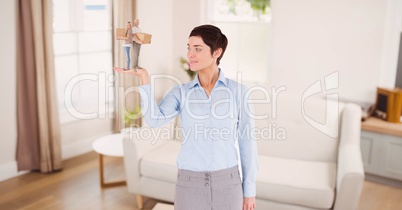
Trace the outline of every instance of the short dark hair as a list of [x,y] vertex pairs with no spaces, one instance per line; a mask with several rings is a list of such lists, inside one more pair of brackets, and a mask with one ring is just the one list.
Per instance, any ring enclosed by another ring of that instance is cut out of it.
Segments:
[[203,42],[211,48],[211,55],[216,50],[220,48],[222,49],[222,54],[218,57],[217,61],[217,65],[219,65],[221,58],[222,58],[228,44],[228,40],[227,38],[221,31],[218,27],[211,25],[200,25],[202,26],[195,27],[191,32],[189,36],[189,37],[194,36],[198,36],[202,38]]

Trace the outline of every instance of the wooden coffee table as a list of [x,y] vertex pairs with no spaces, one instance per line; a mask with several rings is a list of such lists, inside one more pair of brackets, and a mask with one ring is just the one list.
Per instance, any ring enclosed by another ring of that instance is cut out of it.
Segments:
[[169,204],[157,203],[153,209],[151,210],[174,210],[174,206]]
[[100,186],[103,187],[108,187],[112,186],[125,185],[127,181],[120,181],[108,182],[106,183],[104,179],[104,161],[103,163],[104,156],[120,157],[124,157],[123,144],[124,134],[112,134],[111,135],[107,135],[99,138],[94,141],[92,145],[93,149],[99,154],[99,164],[100,182]]

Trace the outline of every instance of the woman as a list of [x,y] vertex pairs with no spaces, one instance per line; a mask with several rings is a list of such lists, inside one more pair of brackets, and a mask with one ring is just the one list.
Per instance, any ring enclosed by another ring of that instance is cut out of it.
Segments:
[[[246,87],[232,80],[226,78],[218,66],[228,44],[227,38],[217,27],[210,25],[203,25],[192,29],[188,41],[188,51],[187,55],[191,70],[197,72],[195,79],[189,83],[178,85],[171,90],[162,100],[158,106],[155,105],[154,99],[151,95],[151,87],[148,72],[144,69],[138,68],[134,71],[127,71],[141,78],[140,94],[142,101],[142,110],[145,120],[149,126],[154,127],[162,126],[179,114],[184,138],[177,160],[178,172],[174,204],[176,210],[204,210],[208,209],[229,210],[250,210],[255,208],[255,181],[258,169],[256,143],[250,134],[250,130],[254,128],[254,122],[249,115],[250,107],[245,102]],[[236,138],[239,148],[240,158],[242,167],[243,181],[241,181],[238,168],[238,154],[235,146]]]
[[125,37],[120,37],[124,39],[123,46],[125,52],[126,60],[126,68],[123,69],[125,70],[129,70],[130,66],[130,50],[133,40],[133,36],[131,23],[129,20],[126,25]]

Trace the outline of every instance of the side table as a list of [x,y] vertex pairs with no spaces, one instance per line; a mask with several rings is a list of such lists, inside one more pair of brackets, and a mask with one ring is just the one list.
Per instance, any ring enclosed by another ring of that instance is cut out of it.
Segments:
[[104,179],[104,156],[121,157],[125,156],[124,155],[123,146],[123,141],[124,135],[122,134],[110,134],[112,135],[107,135],[99,138],[94,141],[92,145],[93,150],[97,152],[99,155],[99,160],[100,186],[102,187],[106,187],[124,185],[126,184],[126,181],[120,181],[108,182],[106,183]]

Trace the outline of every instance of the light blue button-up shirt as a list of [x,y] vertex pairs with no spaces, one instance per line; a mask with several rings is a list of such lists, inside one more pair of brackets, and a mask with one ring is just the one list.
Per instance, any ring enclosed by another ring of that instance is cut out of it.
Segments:
[[212,171],[230,168],[234,166],[238,165],[238,155],[235,144],[238,143],[243,179],[243,197],[254,197],[256,194],[256,178],[258,170],[257,150],[256,143],[251,132],[254,127],[254,121],[251,116],[252,110],[252,106],[248,103],[246,95],[247,89],[245,86],[226,78],[220,69],[219,77],[209,97],[201,86],[197,75],[194,80],[188,83],[175,86],[161,101],[157,107],[150,84],[140,86],[140,90],[142,111],[144,115],[145,121],[150,127],[158,127],[162,126],[179,114],[181,122],[181,130],[183,138],[182,145],[177,160],[177,165],[179,169],[198,171]]

